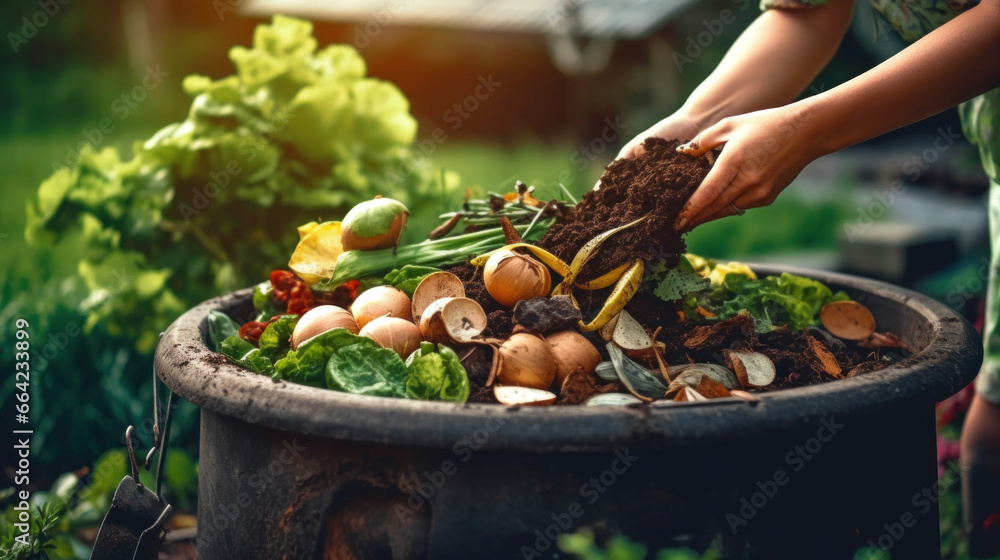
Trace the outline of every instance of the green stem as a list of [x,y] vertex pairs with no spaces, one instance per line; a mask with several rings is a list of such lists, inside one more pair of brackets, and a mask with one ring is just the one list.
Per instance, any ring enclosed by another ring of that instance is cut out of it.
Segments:
[[[320,291],[331,290],[350,280],[380,276],[408,264],[421,266],[442,267],[460,264],[477,255],[500,248],[507,243],[501,228],[493,228],[458,236],[425,241],[416,244],[400,246],[396,249],[362,250],[348,251],[341,254],[337,260],[333,276],[314,285],[312,289]],[[539,239],[552,224],[551,219],[537,224],[527,242]],[[515,228],[523,236],[528,226],[520,226]]]

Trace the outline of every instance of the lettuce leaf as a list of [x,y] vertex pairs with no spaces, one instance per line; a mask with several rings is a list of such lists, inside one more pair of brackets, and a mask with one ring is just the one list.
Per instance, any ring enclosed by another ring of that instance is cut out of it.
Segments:
[[785,325],[793,331],[799,331],[817,324],[819,311],[828,303],[835,301],[844,301],[849,299],[845,293],[841,292],[834,294],[827,286],[815,280],[786,273],[779,276],[770,276],[755,280],[738,273],[729,273],[724,277],[723,284],[729,295],[719,308],[718,319],[725,319],[733,317],[745,311],[754,318],[758,332],[768,332],[779,326]]
[[207,318],[209,339],[212,348],[221,353],[221,344],[226,338],[237,336],[240,328],[238,323],[225,314],[216,310],[210,311]]
[[237,336],[231,336],[222,341],[219,351],[237,364],[256,373],[266,375],[271,375],[274,370],[274,366],[270,359],[264,356],[258,348],[253,346],[251,343]]
[[414,351],[407,359],[406,364],[409,376],[406,382],[406,397],[414,399],[450,401],[464,403],[469,398],[470,386],[468,376],[457,355],[452,349],[442,344],[436,346],[432,343],[423,342],[418,350]]
[[398,269],[394,269],[386,275],[383,279],[385,283],[402,291],[412,298],[414,291],[421,281],[429,275],[440,270],[440,269],[432,267],[412,265],[407,264]]
[[260,322],[266,321],[283,312],[275,303],[273,296],[273,286],[269,280],[267,280],[255,286],[252,298],[253,305],[255,310],[258,314],[254,320]]
[[356,343],[377,345],[373,340],[355,335],[346,329],[338,328],[326,332],[311,338],[299,345],[297,349],[289,351],[286,355],[275,363],[274,370],[274,377],[302,384],[318,387],[326,387],[325,373],[327,362],[337,348]]
[[336,350],[327,362],[326,377],[328,388],[354,394],[387,397],[406,397],[406,388],[407,370],[405,364],[395,351],[372,344],[355,343]]
[[259,347],[263,355],[272,360],[277,360],[283,357],[290,349],[290,338],[299,318],[297,315],[286,315],[267,325],[259,339]]
[[672,301],[679,300],[690,294],[701,291],[709,287],[709,281],[693,272],[678,267],[671,270],[663,276],[654,289],[654,294],[663,301]]

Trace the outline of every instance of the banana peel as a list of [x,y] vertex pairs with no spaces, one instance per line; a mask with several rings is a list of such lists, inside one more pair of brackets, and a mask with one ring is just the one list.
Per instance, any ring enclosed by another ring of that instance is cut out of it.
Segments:
[[592,280],[584,282],[575,282],[575,287],[591,291],[596,290],[603,289],[611,286],[621,278],[633,263],[626,263],[609,272]]
[[570,267],[563,261],[543,248],[527,243],[513,243],[501,248],[476,257],[469,262],[476,267],[484,266],[488,260],[496,251],[505,250],[513,251],[519,249],[526,249],[532,253],[536,258],[549,267],[560,276],[565,276],[569,273]]
[[599,234],[589,241],[578,251],[569,267],[569,273],[565,275],[563,280],[553,291],[552,295],[567,295],[571,294],[574,285],[579,274],[597,249],[609,238],[615,234],[639,224],[643,222],[646,218],[645,216],[634,221]]
[[637,292],[642,282],[644,271],[644,260],[636,259],[618,280],[614,289],[599,312],[590,322],[585,324],[581,321],[578,326],[582,332],[591,332],[599,329],[620,313],[625,306]]

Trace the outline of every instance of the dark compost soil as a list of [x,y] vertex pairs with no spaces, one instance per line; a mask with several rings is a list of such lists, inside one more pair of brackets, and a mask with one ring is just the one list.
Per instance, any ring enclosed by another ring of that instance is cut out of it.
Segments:
[[554,225],[539,243],[568,263],[583,245],[598,234],[648,215],[645,222],[611,237],[594,255],[581,274],[582,279],[592,278],[638,258],[649,259],[655,256],[667,259],[670,266],[674,266],[686,247],[680,233],[674,230],[675,221],[684,205],[707,174],[714,161],[713,153],[696,158],[676,153],[680,141],[649,138],[644,143],[645,152],[637,158],[615,161],[608,166],[601,179],[601,189],[587,193],[569,220]]

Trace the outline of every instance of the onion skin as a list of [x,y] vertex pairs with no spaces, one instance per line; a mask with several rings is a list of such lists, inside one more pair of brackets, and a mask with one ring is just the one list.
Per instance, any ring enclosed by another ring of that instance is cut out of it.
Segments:
[[312,309],[301,316],[294,329],[290,340],[291,348],[295,349],[303,342],[315,336],[336,328],[344,328],[357,335],[360,330],[353,316],[345,309],[331,305],[323,305]]
[[545,339],[549,346],[556,364],[555,382],[557,387],[561,387],[565,379],[573,372],[580,372],[588,376],[594,376],[597,367],[603,359],[595,346],[584,336],[576,331],[566,330],[549,335]]
[[437,300],[449,297],[465,297],[464,283],[452,273],[444,271],[439,271],[431,274],[422,280],[414,291],[411,300],[411,318],[415,323],[420,324],[424,310]]
[[401,203],[393,199],[378,197],[376,199],[360,203],[350,210],[342,222],[341,243],[345,251],[383,249],[397,246],[400,236],[409,216],[409,210]]
[[494,385],[494,395],[501,404],[508,406],[546,406],[554,404],[557,396],[545,390],[513,386]]
[[526,333],[519,333],[513,335],[501,345],[499,350],[502,362],[498,377],[501,384],[535,388],[546,390],[552,386],[556,372],[556,363],[548,344],[538,336]]
[[392,349],[405,360],[412,352],[419,348],[422,338],[419,328],[409,320],[393,317],[379,317],[369,323],[360,331],[360,335],[371,338],[384,348]]
[[351,311],[359,327],[363,328],[369,323],[377,318],[386,316],[411,320],[411,305],[409,297],[399,289],[389,286],[378,286],[369,289],[358,295],[351,307]]
[[[422,314],[419,329],[424,339],[431,342],[451,344],[456,343],[460,344],[469,343],[485,329],[486,323],[486,315],[478,303],[468,298],[449,297],[437,300],[427,307]],[[449,328],[449,319],[465,319],[473,327],[466,332],[452,332]]]
[[488,292],[498,302],[508,307],[514,306],[517,302],[537,297],[548,295],[551,289],[551,276],[547,268],[543,264],[529,256],[502,249],[495,252],[486,262],[483,273],[483,280]]

